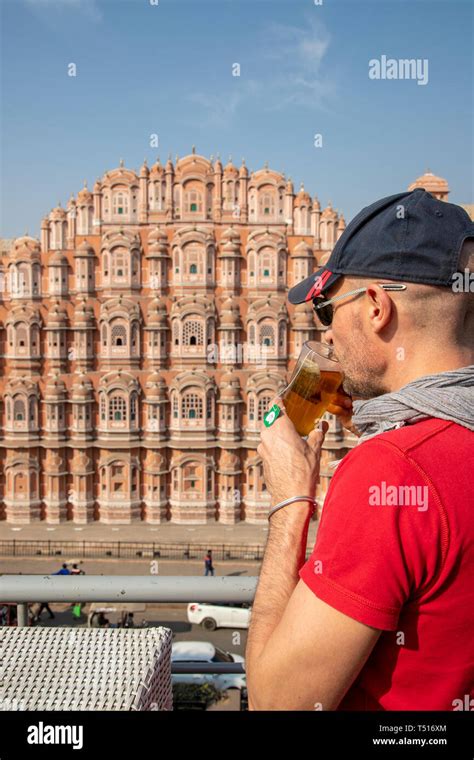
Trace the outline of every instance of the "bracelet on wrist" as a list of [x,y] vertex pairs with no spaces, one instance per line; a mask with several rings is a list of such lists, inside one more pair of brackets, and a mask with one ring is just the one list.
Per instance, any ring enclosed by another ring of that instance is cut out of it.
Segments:
[[312,513],[314,513],[317,503],[315,497],[305,496],[295,496],[282,501],[275,506],[271,509],[268,515],[268,521],[275,512],[289,504],[300,501],[304,501],[309,502],[313,505]]

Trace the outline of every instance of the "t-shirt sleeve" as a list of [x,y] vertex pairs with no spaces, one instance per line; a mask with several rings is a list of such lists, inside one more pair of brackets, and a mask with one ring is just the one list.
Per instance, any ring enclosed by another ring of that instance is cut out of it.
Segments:
[[440,513],[440,503],[436,492],[425,474],[399,449],[389,442],[372,439],[350,451],[339,465],[332,479],[323,508],[315,544],[311,555],[299,571],[299,576],[318,597],[341,612],[369,626],[384,630],[395,630],[402,607],[426,589],[436,578],[442,566],[445,532]]

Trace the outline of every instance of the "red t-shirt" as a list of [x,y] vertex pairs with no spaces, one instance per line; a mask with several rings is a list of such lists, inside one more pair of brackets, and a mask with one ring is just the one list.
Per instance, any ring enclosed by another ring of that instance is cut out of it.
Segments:
[[313,553],[299,571],[300,577],[320,599],[345,614],[382,632],[367,662],[339,705],[338,710],[449,710],[474,708],[474,657],[474,564],[473,433],[459,425],[438,419],[430,419],[376,436],[360,444],[346,455],[335,471],[324,505]]

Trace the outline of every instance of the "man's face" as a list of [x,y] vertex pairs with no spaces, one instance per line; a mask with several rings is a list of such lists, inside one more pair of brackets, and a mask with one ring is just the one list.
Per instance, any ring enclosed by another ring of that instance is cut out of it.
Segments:
[[[381,395],[387,392],[381,380],[385,366],[385,360],[380,351],[380,343],[368,325],[367,298],[364,292],[346,298],[333,304],[334,314],[332,324],[323,335],[323,340],[333,346],[344,373],[343,389],[353,397],[365,399]],[[329,291],[327,295],[328,299],[363,286],[363,283],[348,282],[343,276]]]

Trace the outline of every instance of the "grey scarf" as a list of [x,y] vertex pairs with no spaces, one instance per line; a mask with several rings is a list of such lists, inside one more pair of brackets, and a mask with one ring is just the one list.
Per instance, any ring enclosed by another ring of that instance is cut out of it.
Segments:
[[354,401],[352,422],[361,435],[359,443],[375,435],[432,417],[452,421],[474,432],[474,364],[466,367],[421,377],[403,387],[397,391],[362,401]]

